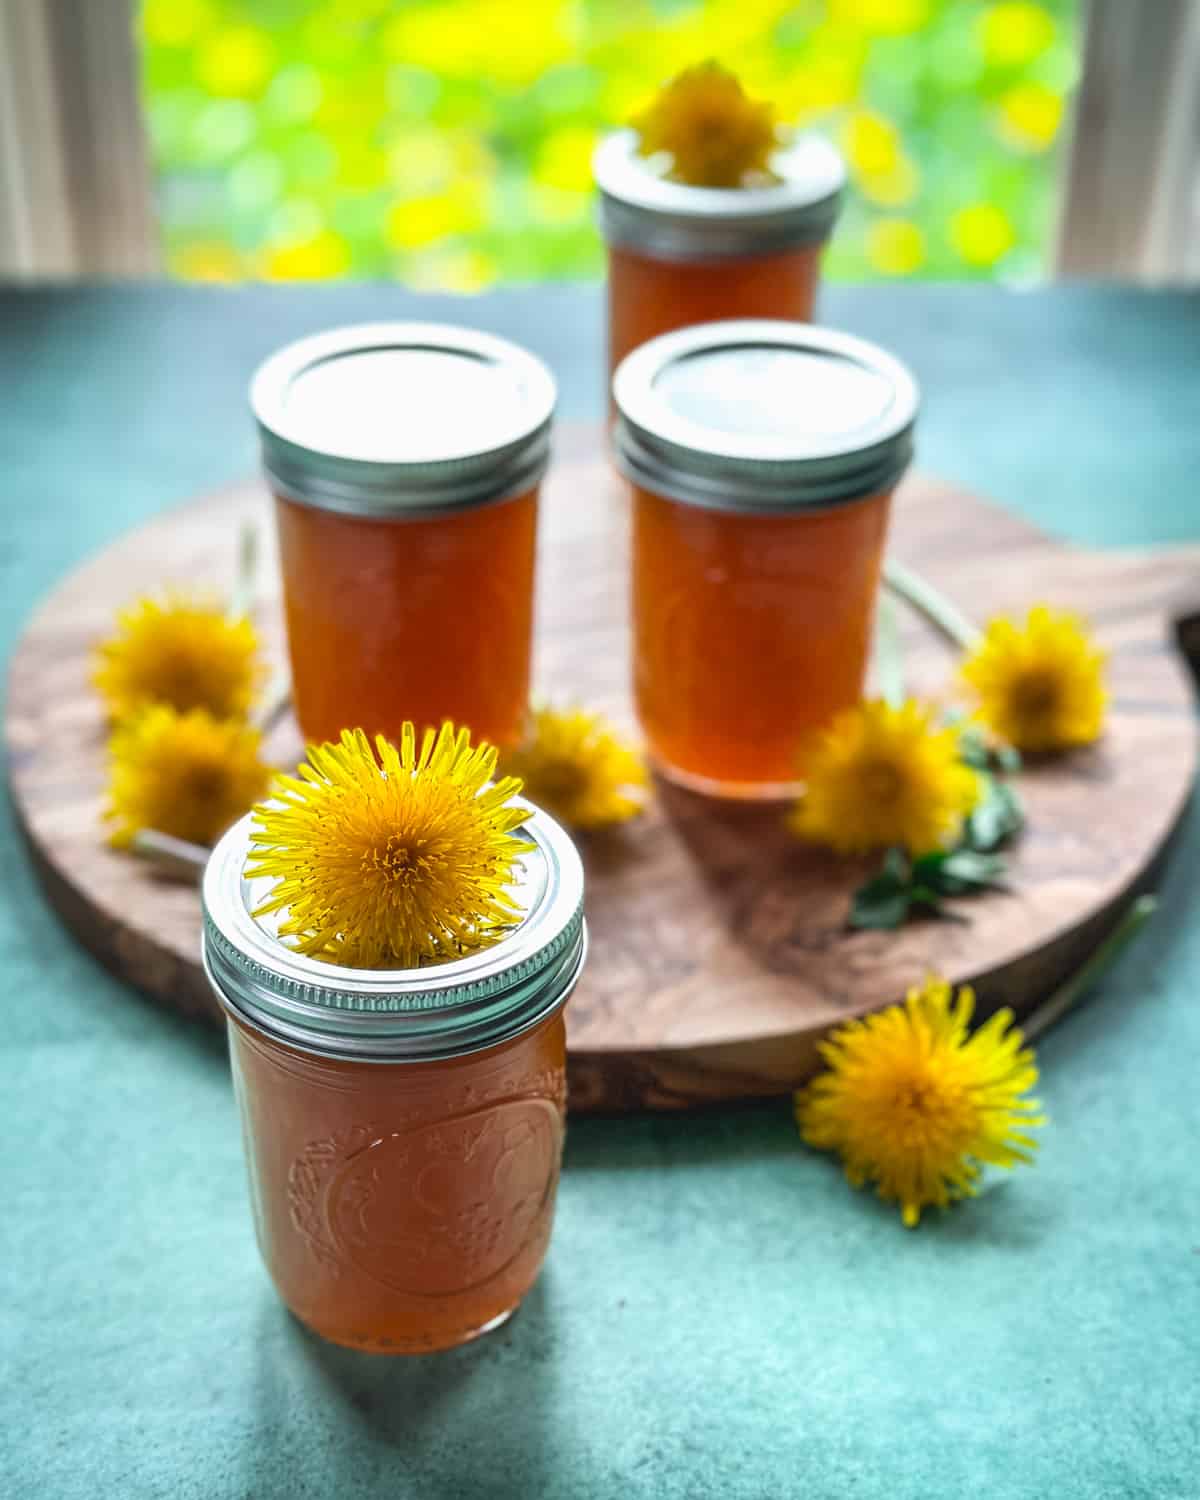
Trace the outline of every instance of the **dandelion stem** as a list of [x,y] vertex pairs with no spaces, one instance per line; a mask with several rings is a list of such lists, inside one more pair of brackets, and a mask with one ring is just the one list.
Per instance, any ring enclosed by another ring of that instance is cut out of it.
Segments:
[[249,615],[255,601],[258,560],[258,529],[252,521],[245,521],[240,528],[237,573],[230,603],[230,617],[235,620]]
[[1158,900],[1152,895],[1142,895],[1130,905],[1115,928],[1080,967],[1040,1005],[1018,1024],[1028,1041],[1039,1036],[1071,1010],[1094,984],[1109,970],[1119,955],[1156,909]]
[[917,573],[893,558],[887,558],[884,565],[884,584],[891,592],[902,598],[919,612],[952,644],[964,650],[972,650],[979,638],[979,632],[949,600]]
[[194,879],[198,878],[207,864],[210,851],[204,847],[152,829],[139,829],[134,835],[130,846],[131,852],[157,865],[166,872]]
[[876,665],[881,696],[890,707],[898,708],[904,703],[905,693],[903,659],[893,600],[885,595],[879,598],[876,627]]
[[286,669],[280,668],[272,677],[263,696],[261,703],[254,715],[255,725],[264,736],[269,734],[291,705],[291,681]]

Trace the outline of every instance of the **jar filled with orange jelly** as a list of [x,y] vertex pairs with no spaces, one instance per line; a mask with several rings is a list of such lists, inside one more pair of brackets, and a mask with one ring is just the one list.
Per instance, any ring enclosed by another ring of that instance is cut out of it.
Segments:
[[601,142],[592,164],[600,196],[599,219],[608,254],[608,321],[610,372],[637,346],[667,331],[724,318],[777,318],[809,321],[813,315],[821,253],[836,220],[846,176],[842,159],[828,140],[803,134],[777,149],[770,162],[778,181],[738,188],[708,188],[669,180],[654,159],[639,155],[637,132],[630,129],[613,132]]
[[498,944],[461,959],[412,971],[341,968],[297,953],[279,939],[271,920],[251,915],[272,882],[244,878],[250,819],[242,819],[217,845],[204,875],[204,959],[210,982],[227,1015],[233,1075],[243,1121],[255,1227],[264,1262],[283,1301],[313,1332],[336,1343],[378,1353],[417,1354],[460,1345],[504,1323],[538,1276],[550,1237],[564,1133],[565,1047],[563,1009],[582,967],[586,950],[581,862],[567,835],[541,811],[518,831],[537,847],[524,857],[513,895],[525,916]]
[[872,344],[843,334],[792,323],[744,320],[668,333],[635,351],[620,365],[614,380],[616,462],[633,487],[632,582],[634,685],[638,715],[652,755],[666,775],[699,791],[730,797],[794,796],[802,784],[804,746],[836,713],[856,703],[863,689],[892,491],[909,463],[918,397],[914,379],[899,362]]
[[295,711],[306,740],[335,741],[346,724],[397,738],[406,719],[422,729],[450,720],[501,746],[520,739],[529,693],[538,486],[546,467],[556,385],[537,358],[499,338],[461,328],[402,323],[350,326],[286,346],[259,368],[250,391],[268,480],[275,497]]

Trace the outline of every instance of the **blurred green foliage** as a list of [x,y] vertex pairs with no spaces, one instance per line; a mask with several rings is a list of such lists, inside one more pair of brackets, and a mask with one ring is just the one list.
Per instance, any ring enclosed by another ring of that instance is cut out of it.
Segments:
[[1056,150],[1077,68],[1080,0],[541,0],[143,0],[140,18],[144,80],[168,264],[180,277],[312,279],[349,275],[395,277],[424,288],[479,289],[496,282],[595,274],[603,262],[591,204],[590,155],[598,134],[644,107],[659,83],[691,63],[713,56],[740,74],[749,92],[775,102],[779,117],[829,131],[849,160],[853,186],[826,265],[835,277],[1031,277],[1043,269],[1055,198]]

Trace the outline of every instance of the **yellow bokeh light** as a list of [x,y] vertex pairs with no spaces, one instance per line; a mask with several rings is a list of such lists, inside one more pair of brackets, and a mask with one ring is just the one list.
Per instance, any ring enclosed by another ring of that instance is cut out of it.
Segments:
[[543,143],[533,164],[533,176],[536,181],[550,187],[570,192],[590,190],[592,183],[591,161],[597,138],[596,131],[583,126],[568,126],[552,134]]
[[387,113],[386,79],[380,70],[365,70],[358,75],[336,80],[324,79],[321,101],[314,114],[314,121],[334,134],[357,133],[366,136]]
[[267,250],[262,257],[262,274],[269,280],[324,280],[337,278],[346,272],[351,262],[351,251],[348,242],[333,230],[325,229],[303,241],[275,246]]
[[488,189],[485,183],[462,178],[442,193],[404,199],[394,204],[388,213],[385,232],[389,244],[398,249],[417,249],[430,246],[447,237],[475,232],[486,226],[488,215]]
[[452,148],[455,172],[459,175],[486,178],[494,176],[497,164],[491,149],[482,137],[468,130],[464,130],[452,137]]
[[652,101],[662,80],[653,74],[649,76],[634,72],[625,73],[607,70],[602,72],[601,93],[601,110],[606,118],[620,125],[627,125],[630,119],[644,111]]
[[315,4],[310,15],[303,20],[300,29],[300,54],[316,63],[327,77],[344,66],[361,74],[361,62],[363,27],[347,20],[338,0],[326,0],[325,4]]
[[949,227],[951,242],[959,257],[967,264],[978,267],[993,266],[1015,245],[1016,235],[1011,219],[996,204],[981,202],[963,208],[952,216]]
[[1049,12],[1031,0],[1004,0],[989,7],[980,21],[980,38],[985,59],[991,66],[1012,67],[1024,65],[1039,56],[1051,46],[1055,38],[1055,22]]
[[140,18],[141,33],[145,42],[151,46],[182,47],[191,44],[203,30],[212,24],[214,16],[211,0],[144,0]]
[[919,225],[910,220],[898,218],[879,219],[868,228],[866,239],[867,256],[872,266],[886,276],[900,276],[911,275],[923,265],[926,258],[926,237]]
[[1032,151],[1046,150],[1055,140],[1063,118],[1064,102],[1061,94],[1041,83],[1028,82],[1013,86],[1001,97],[999,109],[1002,135],[1016,146]]
[[413,128],[402,133],[386,154],[390,180],[397,190],[408,196],[420,196],[435,192],[449,183],[455,171],[455,155],[450,137],[444,132],[431,128]]
[[829,0],[828,11],[831,20],[842,25],[856,27],[864,31],[881,35],[905,35],[920,29],[929,17],[929,0]]
[[919,188],[920,178],[915,164],[908,156],[900,155],[890,172],[861,177],[858,183],[859,189],[866,199],[883,207],[897,207],[911,202],[915,197]]
[[895,171],[901,159],[900,138],[894,126],[881,115],[860,109],[852,115],[841,131],[842,147],[851,170],[857,179],[885,178]]
[[262,30],[249,26],[238,26],[223,29],[212,34],[198,49],[195,66],[198,80],[209,92],[220,97],[251,97],[259,94],[270,79],[274,54],[269,36]]
[[522,0],[516,5],[507,0],[443,0],[443,4],[401,9],[382,31],[382,45],[385,53],[399,63],[473,81],[483,78],[509,85],[534,84],[549,67],[572,60],[576,48],[572,31],[573,7],[564,7],[559,0]]
[[337,19],[343,23],[381,19],[392,11],[395,5],[395,0],[336,0]]
[[339,187],[357,192],[384,186],[389,182],[388,157],[373,141],[358,135],[348,134],[336,142],[335,148],[337,160],[336,179]]
[[770,90],[770,97],[776,102],[780,120],[787,122],[802,122],[852,103],[858,95],[860,69],[854,60],[848,57],[824,59],[819,65],[801,68]]

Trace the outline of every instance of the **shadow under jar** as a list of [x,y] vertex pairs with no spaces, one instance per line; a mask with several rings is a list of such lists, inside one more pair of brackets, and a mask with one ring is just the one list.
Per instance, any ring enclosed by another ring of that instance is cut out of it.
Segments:
[[616,463],[633,487],[632,580],[634,687],[637,710],[652,755],[663,773],[694,790],[722,796],[761,798],[793,796],[802,788],[804,744],[838,712],[859,701],[866,671],[892,491],[910,461],[918,397],[914,379],[896,359],[863,340],[810,326],[751,320],[713,324],[661,336],[627,357],[614,379]]
[[547,465],[556,386],[540,360],[504,340],[460,328],[400,323],[355,326],[317,335],[284,348],[261,366],[250,388],[268,482],[275,495],[287,629],[296,715],[308,741],[335,740],[346,726],[398,737],[406,719],[422,729],[449,719],[500,745],[519,740],[529,695],[538,486]]
[[836,220],[845,179],[844,163],[832,145],[816,135],[802,135],[776,152],[771,161],[779,181],[741,188],[702,188],[668,180],[654,159],[640,156],[636,132],[622,129],[607,136],[597,149],[592,168],[600,194],[600,227],[607,246],[609,374],[629,352],[650,339],[678,328],[728,318],[773,318],[809,321],[813,315],[821,253]]
[[227,1015],[232,1068],[242,1119],[255,1227],[264,1262],[283,1302],[313,1332],[335,1343],[376,1353],[417,1354],[458,1346],[501,1325],[536,1281],[550,1238],[565,1124],[565,1004],[581,970],[586,950],[581,860],[563,830],[541,811],[520,832],[534,843],[514,892],[526,914],[517,928],[492,948],[449,963],[415,970],[358,970],[303,957],[279,940],[270,922],[251,915],[272,882],[244,878],[249,819],[234,826],[214,850],[204,877],[204,961],[210,982]]

